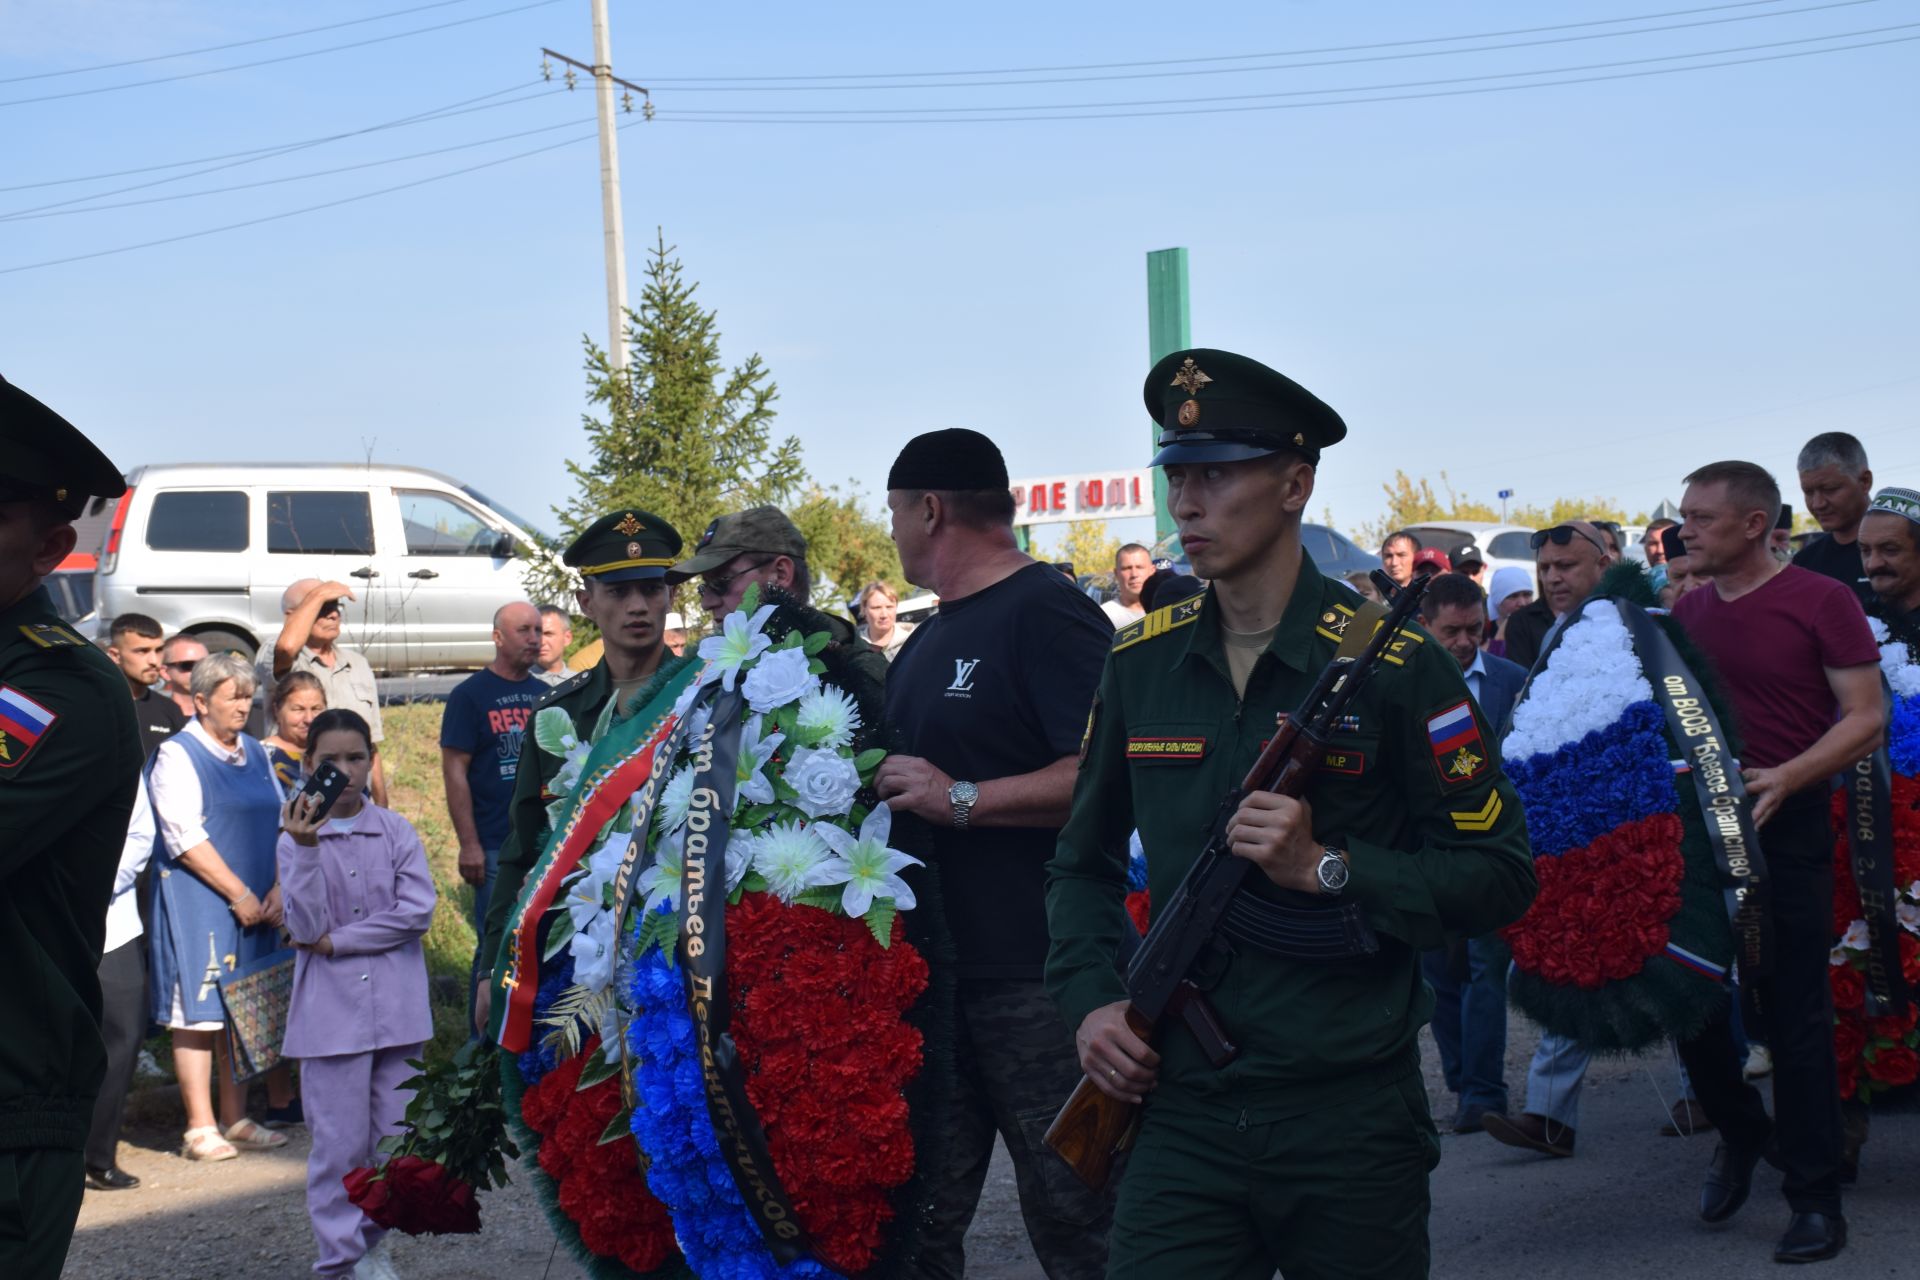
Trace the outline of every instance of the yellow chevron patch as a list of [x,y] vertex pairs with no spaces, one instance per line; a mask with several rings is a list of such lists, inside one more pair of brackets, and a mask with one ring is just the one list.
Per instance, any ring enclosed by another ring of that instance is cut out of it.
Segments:
[[1449,811],[1449,815],[1457,830],[1464,832],[1483,832],[1490,831],[1503,814],[1504,806],[1501,796],[1497,790],[1490,793],[1485,803],[1477,810],[1465,811]]
[[1117,652],[1142,642],[1166,634],[1172,630],[1196,621],[1200,614],[1204,599],[1203,595],[1189,598],[1153,612],[1119,629],[1115,635],[1113,651]]

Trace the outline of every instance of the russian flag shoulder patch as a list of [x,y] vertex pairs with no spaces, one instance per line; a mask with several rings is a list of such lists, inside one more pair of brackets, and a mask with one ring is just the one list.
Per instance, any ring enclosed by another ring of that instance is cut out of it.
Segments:
[[0,771],[18,767],[57,721],[58,715],[12,686],[0,685]]
[[1462,700],[1429,717],[1426,725],[1433,760],[1443,785],[1458,786],[1477,780],[1487,770],[1489,753],[1482,739],[1478,723],[1470,700]]

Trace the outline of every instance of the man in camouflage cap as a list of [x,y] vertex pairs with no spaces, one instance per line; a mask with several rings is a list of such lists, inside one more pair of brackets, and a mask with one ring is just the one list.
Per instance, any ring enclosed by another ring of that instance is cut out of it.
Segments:
[[1431,1011],[1419,956],[1451,935],[1481,935],[1520,916],[1535,888],[1521,809],[1456,661],[1413,626],[1350,708],[1303,800],[1258,791],[1246,797],[1227,828],[1233,852],[1251,866],[1238,909],[1257,916],[1354,906],[1377,937],[1377,950],[1328,963],[1293,954],[1267,932],[1238,937],[1203,983],[1240,1056],[1216,1070],[1184,1027],[1168,1026],[1151,1046],[1129,1030],[1115,947],[1126,929],[1128,834],[1139,828],[1154,908],[1168,901],[1206,840],[1218,801],[1239,783],[1282,715],[1297,710],[1363,602],[1318,570],[1299,538],[1321,451],[1347,434],[1341,417],[1304,388],[1255,360],[1201,348],[1162,359],[1145,380],[1146,407],[1163,430],[1154,464],[1166,468],[1169,510],[1204,594],[1155,611],[1116,632],[1087,729],[1071,815],[1049,867],[1049,987],[1075,1035],[1082,1068],[1105,1094],[1146,1108],[1115,1208],[1110,1277],[1419,1277],[1428,1274],[1428,1173],[1440,1156],[1421,1074],[1416,1033]]
[[[579,741],[591,741],[602,723],[624,716],[634,696],[672,656],[665,647],[665,625],[675,593],[667,575],[682,547],[682,537],[663,518],[642,510],[624,508],[605,515],[582,531],[563,553],[564,563],[580,575],[583,585],[576,595],[578,610],[598,626],[604,646],[601,661],[551,687],[536,705],[535,712],[557,706],[570,714]],[[503,934],[529,870],[537,863],[547,836],[547,806],[554,796],[549,785],[563,763],[556,757],[531,747],[522,752],[509,812],[510,829],[500,851],[480,954],[490,960],[479,980],[475,1014],[476,1029],[485,1031],[491,1012],[491,961],[498,956]]]
[[52,1280],[61,1273],[83,1192],[83,1147],[106,1066],[98,975],[109,898],[134,802],[142,756],[125,680],[102,652],[61,622],[42,583],[75,547],[74,521],[90,497],[114,497],[126,491],[120,472],[83,434],[38,400],[0,378],[0,971],[9,978],[0,1010],[0,1275],[12,1280]]

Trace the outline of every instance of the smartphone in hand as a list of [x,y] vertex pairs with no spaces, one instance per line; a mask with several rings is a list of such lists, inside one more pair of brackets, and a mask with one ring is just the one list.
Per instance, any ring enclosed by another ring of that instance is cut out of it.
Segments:
[[307,781],[300,792],[302,796],[312,795],[320,798],[312,819],[317,824],[330,810],[349,785],[348,775],[332,763],[324,763]]

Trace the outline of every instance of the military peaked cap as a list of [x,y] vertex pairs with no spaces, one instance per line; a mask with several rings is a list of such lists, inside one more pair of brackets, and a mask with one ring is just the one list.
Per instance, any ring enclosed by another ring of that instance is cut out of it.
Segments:
[[1241,461],[1287,450],[1317,465],[1321,450],[1345,438],[1346,424],[1334,410],[1291,379],[1248,357],[1213,349],[1190,349],[1175,352],[1157,362],[1147,376],[1143,394],[1149,414],[1163,427],[1153,464]]

